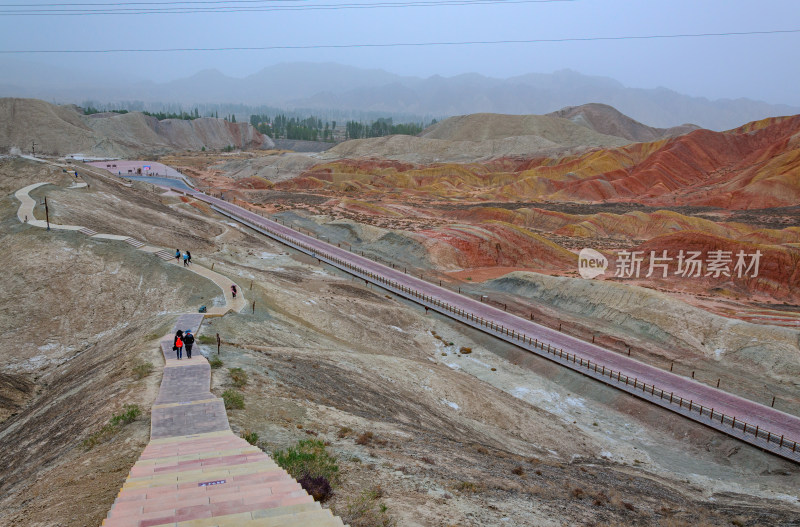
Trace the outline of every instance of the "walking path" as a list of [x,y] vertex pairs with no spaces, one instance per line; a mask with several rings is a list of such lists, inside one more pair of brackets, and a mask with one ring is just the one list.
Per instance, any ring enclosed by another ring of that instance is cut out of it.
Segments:
[[190,359],[177,360],[172,349],[172,336],[177,329],[198,331],[204,315],[189,314],[179,317],[171,334],[160,343],[166,362],[159,394],[152,408],[151,440],[130,472],[103,525],[107,527],[152,527],[157,526],[196,527],[250,526],[295,527],[343,527],[342,521],[314,501],[301,486],[259,449],[233,434],[230,430],[223,401],[209,392],[211,376],[209,363],[202,355],[196,354]]
[[[239,293],[234,300],[230,291],[230,285],[234,283],[231,279],[212,270],[194,263],[184,268],[208,279],[215,283],[221,290],[225,299],[225,305],[208,308],[208,316],[221,316],[230,311],[239,312],[247,305],[242,288],[237,284]],[[86,227],[73,225],[61,225],[50,222],[49,226],[53,230],[59,230],[78,231],[92,238],[123,241],[137,249],[158,256],[167,262],[177,265],[183,264],[175,258],[172,251],[164,248],[147,245],[143,242],[129,236],[98,233]],[[52,184],[47,182],[41,182],[29,185],[17,191],[14,196],[22,203],[17,212],[18,221],[37,227],[47,228],[47,221],[36,219],[34,212],[37,203],[30,195],[31,191],[44,185]],[[70,188],[83,188],[80,184]]]
[[[290,476],[259,449],[233,434],[229,426],[223,400],[210,393],[211,371],[208,361],[200,354],[178,360],[172,350],[172,336],[179,329],[189,329],[198,334],[205,315],[192,313],[179,316],[171,333],[160,342],[165,364],[160,390],[151,412],[151,440],[132,469],[102,525],[109,527],[224,527],[242,526],[263,527],[344,527],[343,521],[321,506]],[[232,299],[228,289],[230,280],[208,269],[194,265],[189,270],[213,280],[225,292],[226,306],[211,309],[209,315],[221,315],[232,309],[238,312],[245,304],[243,293]],[[168,261],[175,260],[170,252],[125,236],[99,234],[85,227],[50,224],[51,229],[79,231],[91,237],[125,241],[138,249],[158,255]],[[35,202],[28,192],[48,183],[37,183],[21,189],[14,195],[22,202],[17,214],[20,221],[45,229],[46,222],[34,219]]]
[[800,463],[800,418],[704,384],[660,369],[521,318],[460,294],[427,282],[301,233],[232,204],[196,191],[183,192],[210,204],[215,210],[274,239],[413,301],[591,377],[756,446]]

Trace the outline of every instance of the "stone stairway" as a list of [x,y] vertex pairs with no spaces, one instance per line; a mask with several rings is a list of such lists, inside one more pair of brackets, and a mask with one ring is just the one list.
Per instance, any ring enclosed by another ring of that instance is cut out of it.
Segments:
[[97,231],[95,231],[89,228],[85,227],[82,228],[78,231],[85,235],[90,237],[95,235],[98,234]]
[[163,249],[153,253],[157,256],[163,260],[168,261],[175,259],[174,252],[164,249]]
[[[232,433],[229,427],[223,401],[209,392],[211,374],[209,363],[197,351],[191,359],[176,360],[170,337],[160,342],[166,363],[158,396],[152,408],[151,440],[130,472],[103,525],[109,527],[151,527],[160,526],[203,527],[241,526],[286,527],[343,527],[342,521],[316,503],[301,486],[263,452]],[[180,315],[173,329],[198,331],[203,319],[201,314]]]
[[139,248],[144,247],[144,243],[136,239],[128,237],[124,241],[134,247],[138,249]]

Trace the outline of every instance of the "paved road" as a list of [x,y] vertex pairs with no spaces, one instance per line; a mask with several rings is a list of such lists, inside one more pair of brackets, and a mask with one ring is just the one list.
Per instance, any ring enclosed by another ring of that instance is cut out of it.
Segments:
[[[430,296],[432,300],[445,303],[488,321],[504,326],[508,331],[524,335],[523,339],[535,339],[575,356],[578,361],[585,361],[614,371],[615,379],[618,371],[624,381],[628,375],[632,385],[645,383],[646,387],[640,396],[649,395],[652,385],[656,395],[662,390],[662,402],[653,401],[677,412],[726,432],[733,436],[800,462],[800,445],[793,443],[800,440],[800,418],[649,365],[518,317],[481,302],[427,282],[301,233],[227,202],[195,191],[187,193],[241,219],[307,246],[312,252],[336,258],[402,286]],[[718,420],[721,414],[729,416],[722,426],[713,422],[714,414]],[[670,406],[664,401],[664,393],[675,400]],[[747,423],[749,434],[741,432],[741,422]],[[684,411],[689,403],[698,417],[691,415],[692,411]],[[708,413],[713,407],[714,411],[709,420]],[[659,397],[644,397],[651,401]],[[678,399],[683,399],[679,410]],[[791,450],[796,444],[796,453]],[[703,409],[696,411],[701,404]]]

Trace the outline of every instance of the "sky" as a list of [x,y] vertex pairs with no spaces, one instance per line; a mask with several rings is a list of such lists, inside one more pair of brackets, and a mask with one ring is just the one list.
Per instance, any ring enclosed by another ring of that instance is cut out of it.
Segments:
[[[249,47],[284,45],[331,45],[556,39],[786,30],[800,30],[800,1],[672,0],[664,2],[601,0],[533,2],[522,0],[500,0],[487,4],[475,4],[475,0],[461,0],[468,5],[408,6],[410,2],[430,2],[434,0],[246,0],[237,6],[295,6],[294,11],[130,15],[22,16],[8,14],[25,6],[29,9],[72,9],[41,4],[64,4],[64,0],[0,0],[0,51],[35,50],[79,50]],[[450,76],[471,72],[502,78],[531,72],[548,73],[567,68],[586,74],[611,77],[630,87],[647,88],[666,87],[688,95],[717,99],[741,97],[800,106],[800,32],[795,33],[660,39],[509,44],[328,49],[80,54],[0,54],[0,58],[58,65],[116,77],[170,81],[210,67],[239,78],[276,63],[300,61],[333,62],[415,76]],[[105,9],[142,9],[131,0],[81,0],[81,4],[116,4]],[[174,8],[192,5],[161,0],[139,0]],[[373,4],[369,9],[342,9],[344,4]],[[229,7],[233,2],[216,2],[193,7]],[[385,2],[402,3],[403,7],[373,7]],[[311,10],[309,6],[339,6],[335,9]]]

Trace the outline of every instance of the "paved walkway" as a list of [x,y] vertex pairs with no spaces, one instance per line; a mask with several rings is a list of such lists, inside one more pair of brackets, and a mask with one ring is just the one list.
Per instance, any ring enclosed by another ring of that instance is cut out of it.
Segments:
[[204,315],[190,314],[179,317],[170,335],[160,342],[166,363],[159,394],[152,408],[151,440],[130,472],[103,525],[107,527],[221,527],[225,526],[326,527],[343,526],[343,522],[314,501],[297,482],[260,450],[230,432],[223,401],[210,392],[210,365],[198,352],[190,359],[177,360],[172,349],[172,336],[177,329],[198,331]]
[[589,376],[749,443],[800,463],[800,418],[704,384],[660,369],[521,318],[460,294],[427,282],[301,233],[227,202],[196,191],[184,192],[210,204],[218,211],[279,241],[418,303]]
[[[211,373],[209,362],[197,350],[192,358],[177,359],[172,349],[173,336],[177,329],[190,329],[197,335],[205,315],[192,313],[179,316],[170,334],[160,342],[165,364],[160,390],[151,412],[151,440],[130,472],[103,524],[108,527],[225,527],[229,526],[278,527],[343,527],[342,521],[314,501],[301,486],[263,452],[231,433],[223,400],[210,393]],[[238,312],[245,304],[243,293],[232,299],[229,289],[230,279],[193,263],[189,270],[211,279],[222,289],[226,299],[226,306],[211,309],[209,315],[221,315],[232,309]],[[96,233],[84,227],[51,224],[51,229],[79,231],[91,237],[124,241],[141,250],[152,253],[181,266],[165,249],[150,246],[126,236]],[[35,202],[29,195],[30,191],[48,183],[37,183],[19,190],[15,195],[21,203],[17,218],[31,225],[44,228],[46,223],[34,217]]]
[[[227,277],[200,265],[194,263],[185,269],[200,275],[214,282],[221,290],[225,299],[225,305],[208,308],[208,316],[221,316],[229,311],[240,312],[246,306],[246,299],[241,286],[237,284],[239,292],[236,299],[232,298],[230,287],[234,282]],[[123,241],[141,251],[157,255],[167,262],[182,266],[182,263],[173,257],[174,253],[168,249],[147,245],[143,242],[129,236],[98,233],[86,227],[73,225],[60,225],[50,222],[50,230],[59,230],[78,231],[93,238],[119,241]],[[35,212],[36,201],[29,195],[32,190],[52,183],[44,182],[29,185],[17,191],[14,196],[20,201],[20,206],[17,212],[18,221],[40,228],[47,228],[47,221],[36,219]],[[86,185],[78,184],[68,188],[82,188]]]

